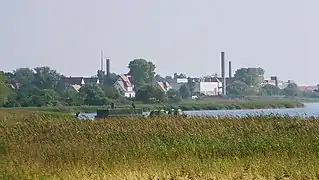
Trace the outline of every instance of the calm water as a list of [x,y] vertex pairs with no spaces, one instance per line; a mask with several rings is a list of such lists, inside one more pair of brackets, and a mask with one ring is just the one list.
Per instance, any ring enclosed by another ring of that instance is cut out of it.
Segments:
[[[303,117],[310,116],[319,117],[319,103],[305,103],[305,107],[303,108],[280,109],[263,109],[243,110],[213,110],[193,111],[185,111],[186,115],[197,116],[236,116],[255,115],[264,115],[275,114],[279,115],[300,116],[305,116]],[[92,119],[97,114],[93,113],[82,113],[80,118],[88,118]]]

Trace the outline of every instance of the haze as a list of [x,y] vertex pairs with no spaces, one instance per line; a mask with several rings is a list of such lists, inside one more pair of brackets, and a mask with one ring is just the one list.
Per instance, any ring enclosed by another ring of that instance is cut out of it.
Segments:
[[318,60],[319,56],[317,49],[319,37],[319,26],[316,22],[319,14],[319,1],[313,0],[302,1],[298,0],[270,0],[264,1],[248,0],[85,0],[0,0],[0,54],[1,70],[9,71],[21,67],[32,67],[47,65],[68,76],[90,76],[96,74],[96,70],[100,67],[100,50],[103,49],[107,57],[111,59],[111,71],[118,73],[126,73],[129,61],[135,58],[144,58],[153,62],[157,67],[156,72],[163,76],[171,75],[175,72],[182,72],[192,76],[201,76],[220,72],[220,51],[226,51],[226,60],[233,60],[233,70],[242,67],[263,67],[266,71],[266,77],[275,75],[284,80],[292,79],[301,85],[316,85],[319,81],[317,75]]

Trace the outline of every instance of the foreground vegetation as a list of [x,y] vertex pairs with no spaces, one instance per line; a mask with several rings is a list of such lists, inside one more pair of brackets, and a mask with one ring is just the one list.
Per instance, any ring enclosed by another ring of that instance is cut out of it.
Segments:
[[298,118],[274,116],[262,116],[238,118],[223,118],[195,117],[183,119],[179,117],[173,118],[129,118],[89,121],[79,121],[66,114],[47,112],[17,111],[0,111],[0,175],[0,179],[159,179],[217,179],[280,179],[284,178],[299,179],[319,179],[319,119],[311,118]]
[[[292,100],[282,99],[262,100],[264,99],[258,100],[213,100],[208,101],[202,100],[186,100],[179,103],[168,103],[146,104],[136,103],[136,108],[142,108],[144,111],[148,111],[156,109],[164,109],[168,110],[173,108],[176,109],[181,109],[185,111],[192,110],[209,110],[242,109],[257,109],[280,108],[296,108],[305,106],[301,102]],[[18,109],[35,110],[42,111],[63,112],[67,112],[71,113],[80,112],[85,112],[87,113],[96,112],[97,109],[103,109],[111,107],[106,105],[104,106],[66,106],[44,107],[35,107],[13,108],[14,109]],[[129,104],[116,104],[117,108],[129,108],[132,106]]]

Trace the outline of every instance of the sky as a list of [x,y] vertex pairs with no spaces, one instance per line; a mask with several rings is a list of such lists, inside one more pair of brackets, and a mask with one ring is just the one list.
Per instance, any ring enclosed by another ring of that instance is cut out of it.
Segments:
[[319,51],[317,50],[319,41],[319,26],[317,22],[319,15],[317,8],[319,4],[318,0],[270,0],[264,1],[248,0],[85,0],[0,0],[0,70],[9,71],[22,67],[48,66],[67,76],[93,76],[100,67],[100,51],[104,50],[105,56],[111,60],[111,71],[117,73],[128,73],[128,62],[137,58],[143,58],[154,63],[158,74],[164,76],[182,72],[190,76],[202,76],[216,73],[220,73],[220,52],[224,50],[227,60],[232,60],[233,71],[242,67],[263,67],[266,72],[265,76],[277,75],[282,80],[294,80],[301,85],[316,85],[319,81],[317,74],[319,63]]

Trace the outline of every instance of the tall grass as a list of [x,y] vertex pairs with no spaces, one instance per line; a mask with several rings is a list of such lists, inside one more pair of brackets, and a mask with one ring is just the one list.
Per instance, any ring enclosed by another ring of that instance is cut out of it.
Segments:
[[0,111],[0,179],[160,179],[263,179],[278,179],[286,177],[294,179],[317,179],[319,175],[319,123],[317,118],[305,118],[272,116],[224,117],[215,118],[209,117],[201,117],[183,118],[179,117],[141,118],[130,117],[99,120],[76,120],[71,116],[27,111],[18,113]]

